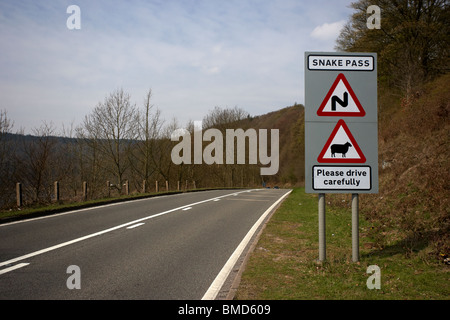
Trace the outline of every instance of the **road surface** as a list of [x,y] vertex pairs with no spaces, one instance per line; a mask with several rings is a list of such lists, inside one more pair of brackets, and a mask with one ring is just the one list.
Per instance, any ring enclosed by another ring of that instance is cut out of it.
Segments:
[[258,189],[254,190],[219,190],[163,196],[113,204],[34,219],[0,225],[0,299],[176,299],[191,300],[216,298],[227,276],[255,229],[290,191],[278,189]]

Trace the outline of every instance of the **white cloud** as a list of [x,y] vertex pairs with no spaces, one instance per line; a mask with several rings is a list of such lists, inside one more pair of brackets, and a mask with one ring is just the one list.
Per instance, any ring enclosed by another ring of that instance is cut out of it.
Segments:
[[334,41],[339,35],[340,31],[344,25],[346,21],[345,20],[341,20],[336,22],[330,23],[325,23],[314,28],[310,35],[313,38],[324,41]]

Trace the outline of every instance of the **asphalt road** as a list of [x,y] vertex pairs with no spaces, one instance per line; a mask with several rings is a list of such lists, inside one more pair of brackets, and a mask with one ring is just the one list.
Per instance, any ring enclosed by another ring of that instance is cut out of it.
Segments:
[[255,227],[255,223],[268,215],[276,202],[290,191],[280,189],[261,189],[257,190],[234,190],[197,192],[151,198],[80,210],[58,215],[0,225],[0,299],[176,299],[191,300],[215,298],[227,273],[227,265],[234,264],[233,258],[240,254],[239,249]]

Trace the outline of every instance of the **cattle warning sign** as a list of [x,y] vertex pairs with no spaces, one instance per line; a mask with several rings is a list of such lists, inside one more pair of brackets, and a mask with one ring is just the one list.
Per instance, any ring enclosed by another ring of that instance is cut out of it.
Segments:
[[318,157],[317,161],[321,163],[365,163],[366,159],[354,137],[343,120],[341,118],[338,122],[321,152]]
[[377,74],[376,53],[305,52],[305,191],[309,193],[378,193],[378,163],[377,96]]

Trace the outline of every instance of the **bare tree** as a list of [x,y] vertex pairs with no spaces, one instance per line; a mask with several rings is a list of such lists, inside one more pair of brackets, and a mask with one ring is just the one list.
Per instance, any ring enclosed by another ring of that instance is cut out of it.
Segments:
[[67,197],[76,195],[79,184],[80,169],[79,164],[77,161],[78,142],[75,137],[75,129],[73,121],[69,127],[63,126],[55,151],[55,156],[51,158],[53,159],[52,164],[55,171],[54,177],[56,181],[60,181],[61,193],[67,196]]
[[77,144],[76,142],[75,157],[79,173],[78,177],[73,186],[73,190],[77,196],[77,190],[79,190],[83,182],[87,182],[89,186],[88,191],[89,197],[94,197],[100,194],[101,186],[102,184],[104,187],[105,180],[109,180],[104,175],[105,170],[103,168],[102,160],[100,157],[99,147],[98,147],[100,139],[87,132],[83,126],[79,126],[76,130]]
[[116,178],[118,191],[121,192],[124,181],[124,175],[130,164],[129,152],[137,136],[137,129],[136,125],[138,121],[137,111],[135,106],[130,101],[130,95],[124,92],[123,89],[118,89],[105,98],[104,102],[98,104],[94,109],[91,114],[85,117],[82,131],[85,139],[89,140],[92,148],[95,146],[95,151],[99,152],[99,156],[103,157],[105,161],[102,167]]
[[21,179],[31,190],[32,202],[48,202],[51,198],[51,187],[53,179],[53,172],[51,166],[51,159],[56,143],[56,139],[54,136],[55,129],[52,123],[49,124],[44,122],[41,126],[32,130],[34,136],[26,136],[22,135],[22,154],[19,158],[19,162],[21,162]]
[[1,110],[0,113],[0,207],[7,206],[11,199],[13,194],[12,181],[13,177],[15,174],[14,158],[15,150],[15,144],[10,140],[8,136],[11,132],[13,127],[13,123],[7,116],[6,110]]
[[[236,106],[233,108],[221,108],[217,106],[205,116],[202,123],[203,128],[214,128],[220,130],[225,137],[226,133],[226,129],[237,129],[240,121],[249,117],[249,113],[242,109]],[[217,179],[212,183],[218,183],[224,186],[234,186],[237,181],[236,178],[242,184],[244,170],[242,170],[242,165],[228,164],[225,162],[221,165],[212,166],[204,170],[208,170],[211,177],[215,177]],[[242,177],[236,177],[240,173]],[[246,165],[246,170],[248,170],[248,165]],[[235,146],[235,150],[237,150]]]
[[170,140],[172,132],[181,127],[180,126],[175,118],[172,121],[163,128],[162,128],[160,136],[156,139],[154,139],[154,151],[152,154],[152,162],[156,169],[158,174],[164,178],[162,179],[169,181],[171,177],[171,170],[174,165],[171,159],[171,151],[175,143]]
[[204,118],[202,123],[204,128],[215,128],[223,131],[226,129],[230,129],[232,125],[236,125],[236,121],[237,122],[246,118],[249,116],[248,112],[236,106],[233,108],[221,108],[217,106],[207,114]]
[[129,154],[133,157],[130,162],[133,172],[136,177],[134,182],[140,184],[144,179],[149,186],[151,176],[158,170],[151,159],[155,158],[153,154],[156,147],[155,145],[160,136],[162,128],[163,122],[161,119],[161,111],[151,104],[152,92],[150,88],[144,100],[144,108],[138,112],[139,118],[137,122],[137,140],[134,145],[133,152]]

